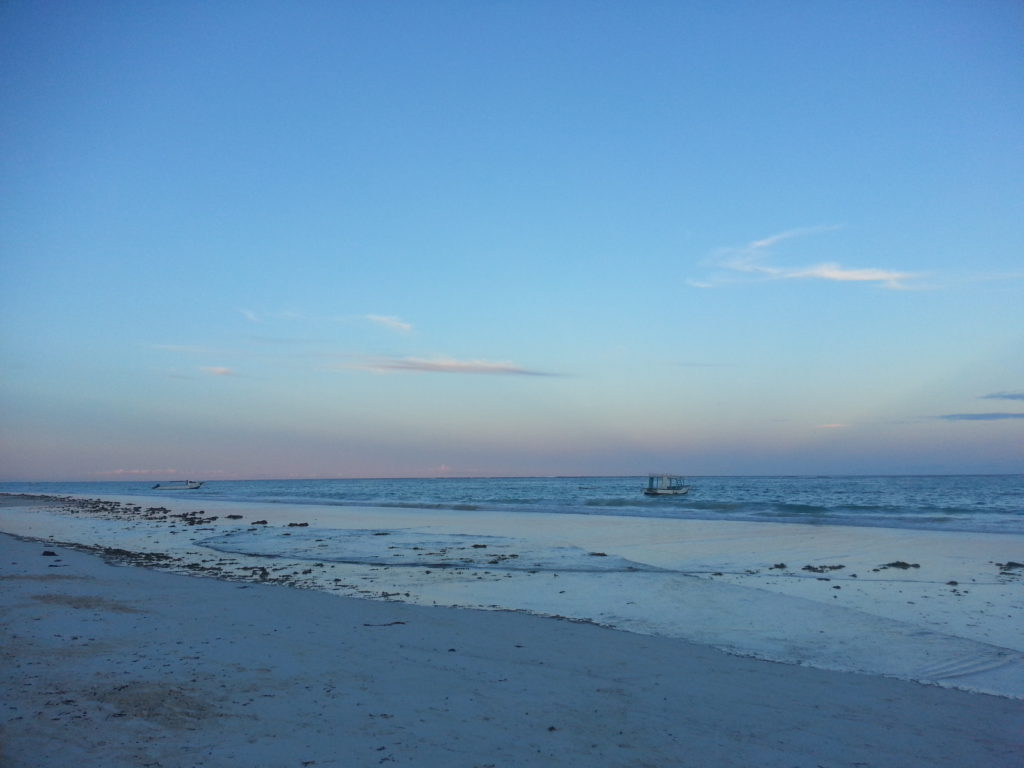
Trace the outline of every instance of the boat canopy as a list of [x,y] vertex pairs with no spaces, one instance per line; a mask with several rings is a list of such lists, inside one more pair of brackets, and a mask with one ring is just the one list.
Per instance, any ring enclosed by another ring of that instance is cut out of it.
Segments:
[[684,476],[665,474],[651,474],[648,478],[648,482],[647,489],[653,491],[666,491],[679,490],[685,487]]

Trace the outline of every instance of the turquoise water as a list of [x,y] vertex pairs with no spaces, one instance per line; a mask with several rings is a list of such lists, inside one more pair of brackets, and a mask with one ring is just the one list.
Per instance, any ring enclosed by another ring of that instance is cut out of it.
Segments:
[[486,510],[570,514],[824,524],[1024,534],[1024,475],[985,475],[979,476],[695,477],[688,479],[692,490],[687,496],[652,498],[641,495],[644,477],[471,478],[210,481],[197,491],[156,491],[150,482],[50,483],[0,483],[0,492],[110,496],[123,494],[192,499],[417,509]]

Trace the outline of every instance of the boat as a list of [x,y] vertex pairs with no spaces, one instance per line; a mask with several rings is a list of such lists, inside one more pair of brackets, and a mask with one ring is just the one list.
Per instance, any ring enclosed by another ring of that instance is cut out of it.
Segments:
[[152,489],[161,490],[191,490],[200,488],[203,485],[204,481],[175,481],[164,483],[158,483],[153,486]]
[[674,495],[682,495],[689,492],[690,487],[685,484],[685,480],[683,476],[664,474],[650,474],[648,478],[647,486],[643,489],[643,494],[651,496]]

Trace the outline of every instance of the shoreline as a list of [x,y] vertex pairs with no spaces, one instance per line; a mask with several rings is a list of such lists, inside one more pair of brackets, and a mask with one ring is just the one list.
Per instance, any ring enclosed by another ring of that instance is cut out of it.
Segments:
[[40,498],[28,507],[9,497],[0,500],[0,529],[53,544],[58,540],[117,551],[117,559],[167,571],[216,577],[239,583],[278,583],[346,596],[428,605],[512,611],[584,621],[609,628],[691,641],[737,655],[833,670],[892,677],[1024,699],[1024,642],[1015,619],[1024,609],[1021,570],[996,571],[992,561],[1007,562],[1024,548],[1024,536],[786,525],[767,523],[644,520],[531,514],[529,535],[524,538],[521,517],[498,513],[461,512],[425,515],[408,511],[218,502],[198,511],[187,499],[144,509],[145,499],[134,497],[82,500]]
[[564,765],[799,766],[868,764],[874,768],[977,765],[1016,766],[1022,745],[1019,732],[1020,702],[892,679],[784,665],[729,654],[689,642],[504,611],[476,611],[349,598],[270,584],[246,584],[105,564],[95,555],[0,535],[5,688],[13,694],[3,711],[3,757],[12,768],[82,765],[226,768],[246,763],[264,766],[485,766],[527,768]]
[[429,513],[373,508],[358,509],[218,502],[199,510],[186,499],[146,508],[144,498],[120,497],[104,499],[38,498],[27,505],[9,497],[0,499],[0,529],[51,544],[61,541],[119,551],[119,559],[165,570],[253,584],[276,583],[346,596],[429,605],[505,610],[560,617],[640,634],[676,638],[781,663],[899,678],[1024,699],[1024,642],[1014,617],[1024,610],[1021,570],[996,571],[992,561],[1007,563],[1024,551],[1024,537],[897,529],[719,521],[666,520],[530,514],[527,532],[519,515],[474,512]]

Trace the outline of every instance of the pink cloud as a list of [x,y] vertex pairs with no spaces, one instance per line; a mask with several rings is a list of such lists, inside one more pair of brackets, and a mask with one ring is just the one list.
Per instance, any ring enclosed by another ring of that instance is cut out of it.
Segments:
[[427,359],[411,357],[402,358],[380,358],[372,360],[357,367],[378,372],[416,372],[470,374],[542,376],[551,374],[527,369],[509,362],[478,360],[460,360],[449,358],[441,358]]

